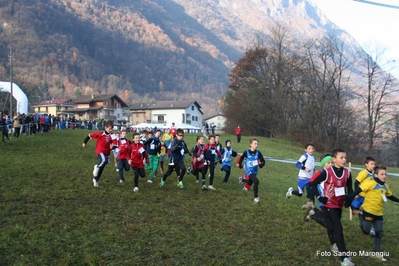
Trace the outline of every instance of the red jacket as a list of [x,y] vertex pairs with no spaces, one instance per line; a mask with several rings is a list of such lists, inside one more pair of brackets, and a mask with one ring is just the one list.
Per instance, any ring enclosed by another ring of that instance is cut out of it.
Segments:
[[118,153],[118,159],[121,159],[130,160],[131,156],[131,152],[130,148],[131,144],[130,140],[126,139],[120,139],[116,141],[116,144],[119,150]]
[[149,165],[149,160],[147,152],[146,153],[144,144],[140,143],[139,144],[133,143],[132,143],[130,147],[130,156],[131,164],[129,164],[133,167],[144,168],[143,160],[145,159],[147,165],[148,163]]
[[235,134],[237,135],[241,135],[242,133],[242,129],[239,127],[238,126],[235,130]]
[[102,153],[106,156],[109,156],[110,154],[112,144],[114,139],[116,139],[116,138],[115,134],[107,134],[104,132],[94,132],[87,135],[91,138],[89,139],[96,139],[96,154],[98,155]]

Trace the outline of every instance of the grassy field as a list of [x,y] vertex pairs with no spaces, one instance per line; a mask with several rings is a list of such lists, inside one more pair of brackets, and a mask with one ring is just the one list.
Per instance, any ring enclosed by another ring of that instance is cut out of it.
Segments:
[[[133,172],[126,173],[126,182],[121,185],[112,163],[107,166],[100,181],[100,187],[94,188],[92,184],[92,170],[97,161],[94,151],[95,141],[90,141],[84,150],[81,145],[88,131],[84,130],[70,131],[58,131],[32,136],[23,136],[8,143],[1,143],[0,214],[0,265],[339,265],[338,257],[331,256],[318,256],[317,251],[329,251],[329,242],[324,229],[313,221],[304,222],[301,207],[306,199],[294,197],[288,201],[285,197],[286,188],[296,185],[298,170],[291,164],[267,161],[265,167],[259,171],[260,185],[259,193],[261,204],[253,205],[253,191],[242,191],[238,183],[238,176],[242,174],[242,170],[234,167],[229,183],[222,185],[223,173],[217,167],[214,185],[217,191],[202,191],[192,175],[186,175],[184,182],[186,189],[176,187],[174,174],[167,180],[165,190],[159,187],[159,173],[153,185],[140,178],[140,192],[133,193]],[[399,205],[389,201],[385,207],[384,223],[385,235],[383,239],[382,250],[389,252],[389,265],[399,265],[399,247],[397,238]],[[301,144],[276,139],[260,138],[259,150],[266,156],[291,159],[297,159],[304,152]],[[344,232],[348,249],[355,252],[372,250],[373,238],[361,233],[356,220],[349,221],[349,212],[345,208],[343,218]],[[242,153],[248,146],[249,137],[244,136],[241,143],[237,144],[233,135],[222,135],[221,140],[231,139],[235,150]],[[352,259],[358,265],[377,265],[382,263],[373,258],[357,256]],[[394,177],[388,177],[388,181],[394,194],[399,195],[399,181]],[[194,145],[195,135],[186,134],[185,138],[190,147]]]

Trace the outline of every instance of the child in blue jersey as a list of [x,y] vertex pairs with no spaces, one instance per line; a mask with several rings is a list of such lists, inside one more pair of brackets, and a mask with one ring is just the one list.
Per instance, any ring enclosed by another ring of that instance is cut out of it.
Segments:
[[254,203],[259,205],[260,201],[259,199],[258,192],[259,180],[257,176],[258,172],[258,167],[263,168],[265,161],[263,156],[260,151],[257,150],[259,141],[255,138],[250,138],[250,146],[248,150],[244,151],[236,165],[240,168],[244,168],[242,164],[244,162],[245,167],[245,171],[249,178],[248,180],[242,178],[241,182],[247,183],[250,185],[254,184]]
[[310,201],[314,202],[314,198],[311,189],[310,184],[309,186],[310,179],[314,173],[315,165],[315,157],[313,156],[314,150],[314,145],[311,143],[307,143],[305,146],[305,151],[306,153],[302,155],[298,161],[295,166],[300,169],[299,171],[297,184],[298,190],[294,190],[291,186],[288,190],[285,197],[289,200],[292,195],[297,195],[295,196],[301,197],[304,192],[306,186],[307,193],[307,197]]
[[221,149],[222,156],[221,161],[222,161],[221,166],[221,171],[225,171],[225,173],[226,173],[224,178],[223,183],[227,183],[228,180],[230,175],[231,169],[231,165],[232,157],[236,157],[237,156],[237,152],[233,151],[233,150],[231,147],[231,142],[230,140],[226,140],[225,143],[225,147]]

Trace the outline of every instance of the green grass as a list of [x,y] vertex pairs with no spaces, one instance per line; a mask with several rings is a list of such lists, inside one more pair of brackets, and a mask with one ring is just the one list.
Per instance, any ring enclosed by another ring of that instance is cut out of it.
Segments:
[[[307,223],[303,222],[303,212],[300,208],[306,200],[302,198],[284,199],[287,187],[296,186],[298,172],[294,165],[269,161],[259,174],[260,182],[259,194],[261,205],[253,205],[253,191],[243,192],[237,182],[237,177],[242,174],[242,170],[234,167],[229,183],[222,186],[222,173],[217,166],[215,181],[216,191],[202,191],[192,175],[186,175],[184,181],[186,187],[183,191],[175,185],[175,173],[167,179],[165,189],[159,189],[159,173],[154,184],[147,184],[143,178],[139,181],[140,191],[133,194],[133,176],[131,171],[125,174],[126,182],[120,185],[118,175],[111,163],[105,169],[98,189],[92,186],[92,169],[97,160],[94,153],[95,142],[90,140],[85,150],[80,146],[88,131],[77,130],[73,131],[54,131],[34,136],[24,136],[1,145],[0,212],[0,265],[339,265],[338,258],[316,256],[317,250],[329,251],[329,243],[324,229],[313,221]],[[382,250],[390,252],[390,265],[399,265],[399,249],[397,241],[399,205],[389,201],[385,206],[384,225],[385,235],[383,239]],[[259,150],[266,156],[282,158],[298,159],[303,152],[302,144],[275,139],[260,138]],[[347,208],[343,216],[344,232],[348,249],[352,251],[372,250],[373,239],[361,233],[356,220],[349,221]],[[237,144],[233,135],[221,135],[221,142],[231,138],[235,151],[242,152],[247,148],[249,137],[244,136],[241,143]],[[359,265],[380,265],[374,258],[356,257],[352,259]],[[399,181],[394,177],[389,177],[388,181],[394,194],[399,195]],[[190,147],[194,145],[195,135],[186,134],[185,138]]]

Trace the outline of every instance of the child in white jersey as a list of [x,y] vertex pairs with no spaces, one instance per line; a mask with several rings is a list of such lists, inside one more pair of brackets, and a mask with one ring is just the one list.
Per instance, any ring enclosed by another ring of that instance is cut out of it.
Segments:
[[286,198],[289,199],[293,195],[301,197],[304,192],[306,186],[307,194],[309,201],[313,201],[313,195],[309,184],[310,180],[314,173],[315,165],[314,149],[314,145],[311,143],[307,143],[305,146],[305,154],[303,154],[297,162],[295,166],[300,169],[299,171],[297,184],[298,190],[294,190],[291,186],[286,193]]

